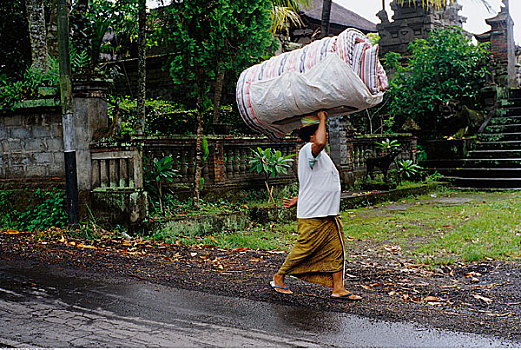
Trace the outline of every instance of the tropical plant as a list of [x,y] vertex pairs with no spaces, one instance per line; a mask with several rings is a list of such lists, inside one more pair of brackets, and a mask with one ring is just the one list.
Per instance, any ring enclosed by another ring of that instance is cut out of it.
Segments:
[[280,150],[273,151],[269,148],[263,149],[259,146],[257,150],[251,149],[253,153],[250,159],[250,172],[256,172],[259,174],[263,174],[265,179],[265,184],[268,194],[268,204],[273,200],[273,190],[274,186],[270,185],[269,182],[270,177],[274,177],[280,174],[287,174],[287,170],[293,161],[294,154],[283,156]]
[[144,175],[145,187],[151,192],[157,194],[160,210],[162,212],[164,211],[163,204],[163,188],[165,184],[173,182],[175,178],[180,176],[177,169],[174,169],[175,163],[171,154],[160,158],[155,157],[151,159],[145,156],[144,157],[145,168]]
[[397,162],[398,166],[397,168],[398,174],[398,183],[400,183],[402,179],[409,179],[413,178],[419,174],[423,171],[422,167],[412,161],[412,160],[407,159],[405,160],[401,160]]
[[379,142],[375,142],[376,148],[385,150],[389,150],[388,151],[392,149],[401,147],[401,144],[396,140],[391,140],[388,138],[383,141]]
[[298,27],[303,26],[303,22],[299,15],[300,10],[303,8],[309,8],[313,2],[310,0],[271,0],[272,4],[271,12],[272,22],[271,32],[275,33],[285,28],[289,25]]

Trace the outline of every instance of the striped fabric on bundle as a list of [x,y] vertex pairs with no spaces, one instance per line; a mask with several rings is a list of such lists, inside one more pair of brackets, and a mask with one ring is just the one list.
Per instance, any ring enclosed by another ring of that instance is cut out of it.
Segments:
[[[289,127],[274,126],[274,121],[278,118],[284,119],[289,117],[290,109],[281,111],[281,116],[271,116],[278,110],[271,109],[268,117],[263,117],[258,109],[266,107],[269,111],[269,101],[260,101],[265,96],[254,96],[252,87],[258,83],[271,81],[289,73],[305,76],[322,62],[331,55],[335,55],[351,69],[360,79],[368,90],[368,94],[381,96],[388,88],[388,82],[385,72],[378,59],[378,45],[372,46],[369,40],[362,33],[355,29],[347,29],[335,37],[327,37],[309,44],[302,48],[273,57],[266,61],[251,67],[242,72],[237,83],[236,96],[239,111],[244,121],[253,129],[265,134],[272,139],[281,139]],[[291,90],[278,93],[277,97],[290,99],[294,98]],[[312,108],[307,105],[303,109],[297,106],[295,111],[303,114],[313,112]],[[359,106],[354,106],[358,111],[369,107],[364,102]],[[344,105],[346,101],[339,101],[339,106],[332,106],[330,102],[327,107],[338,107]],[[295,83],[287,83],[280,88],[292,87]],[[343,76],[335,76],[336,80],[343,79]],[[317,106],[317,110],[323,109],[323,105]],[[347,98],[351,91],[345,91]],[[382,100],[375,97],[374,102]],[[369,105],[377,103],[370,102]],[[288,94],[287,98],[284,93]]]

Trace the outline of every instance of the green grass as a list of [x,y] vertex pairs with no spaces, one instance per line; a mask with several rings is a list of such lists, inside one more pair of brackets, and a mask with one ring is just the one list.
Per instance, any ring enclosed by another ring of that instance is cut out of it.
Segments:
[[[426,195],[378,205],[349,210],[341,213],[345,234],[349,239],[347,246],[349,252],[362,252],[368,249],[384,252],[387,246],[400,246],[400,254],[415,262],[430,265],[448,264],[488,259],[517,259],[521,257],[521,192],[486,193],[482,192],[458,192],[442,190],[435,195]],[[219,225],[202,222],[195,224],[171,223],[156,232],[151,238],[168,242],[178,242],[189,245],[208,244],[230,249],[242,247],[289,251],[296,238],[296,222],[286,223],[272,223],[263,226],[254,224],[245,218],[232,220]]]
[[[387,244],[400,246],[404,255],[418,262],[432,265],[452,263],[462,261],[476,261],[488,258],[495,259],[512,259],[521,257],[521,193],[462,193],[446,192],[433,198],[428,195],[395,203],[392,206],[388,203],[377,208],[362,208],[343,213],[342,218],[346,235],[355,238],[353,246],[362,250],[364,246],[380,249]],[[477,198],[466,203],[448,202],[441,202],[457,196],[473,197]],[[401,210],[392,210],[397,204],[402,206]]]

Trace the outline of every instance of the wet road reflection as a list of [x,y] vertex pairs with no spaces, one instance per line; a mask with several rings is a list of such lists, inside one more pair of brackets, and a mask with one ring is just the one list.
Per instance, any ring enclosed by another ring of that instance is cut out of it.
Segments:
[[382,322],[339,313],[333,313],[279,305],[176,289],[142,282],[125,283],[118,281],[105,281],[75,277],[59,276],[40,266],[12,266],[2,265],[0,272],[0,346],[85,347],[334,347],[500,347],[521,345],[481,336],[427,329],[414,324]]

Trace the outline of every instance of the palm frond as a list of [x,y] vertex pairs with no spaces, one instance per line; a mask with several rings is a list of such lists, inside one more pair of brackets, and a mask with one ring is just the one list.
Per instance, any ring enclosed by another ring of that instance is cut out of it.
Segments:
[[292,8],[277,6],[273,6],[271,11],[272,19],[272,32],[274,33],[282,29],[289,24],[297,27],[301,27],[304,25],[298,13],[291,9]]

